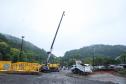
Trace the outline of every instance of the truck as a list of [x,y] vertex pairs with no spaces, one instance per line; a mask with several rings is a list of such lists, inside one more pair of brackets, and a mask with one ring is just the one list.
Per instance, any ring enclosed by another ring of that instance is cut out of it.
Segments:
[[89,64],[82,64],[82,62],[80,61],[76,61],[76,64],[74,65],[72,65],[71,69],[72,73],[77,74],[88,74],[92,73],[93,69],[93,67]]

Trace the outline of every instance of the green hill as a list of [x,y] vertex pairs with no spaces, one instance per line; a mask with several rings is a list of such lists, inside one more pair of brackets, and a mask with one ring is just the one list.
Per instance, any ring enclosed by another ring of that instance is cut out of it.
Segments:
[[40,62],[45,62],[46,58],[47,58],[47,54],[45,50],[43,49],[41,49],[37,47],[31,43],[26,41],[24,41],[23,48],[23,53],[21,58],[19,58],[20,49],[21,43],[21,39],[15,37],[10,35],[5,34],[1,34],[0,32],[0,60],[12,60],[13,62],[20,61],[26,61],[33,62],[37,62],[42,63]]
[[[63,57],[57,57],[53,55],[51,56],[50,61],[52,63],[61,63],[63,65],[72,65],[75,61],[76,60],[81,60],[85,63],[91,63],[92,65],[92,59],[94,55],[95,59],[95,64],[102,64],[110,62],[114,63],[115,61],[114,59],[118,56],[123,55],[121,54],[126,55],[126,46],[122,45],[109,45],[97,44],[99,45],[94,45],[88,46],[78,49],[67,51]],[[47,52],[43,49],[41,49],[29,42],[25,41],[24,40],[22,56],[20,58],[19,55],[20,53],[21,39],[18,38],[10,35],[0,33],[0,60],[10,60],[14,62],[20,61],[35,62],[41,63],[45,63],[47,58]]]
[[91,63],[94,55],[97,62],[98,61],[104,61],[108,59],[112,61],[113,60],[114,62],[114,59],[118,56],[119,56],[124,53],[126,52],[126,46],[122,45],[107,45],[100,44],[96,45],[93,45],[85,47],[78,49],[67,51],[64,56],[62,60],[64,61],[62,62],[66,62],[64,63],[69,65],[71,64],[76,60],[81,60],[86,63]]

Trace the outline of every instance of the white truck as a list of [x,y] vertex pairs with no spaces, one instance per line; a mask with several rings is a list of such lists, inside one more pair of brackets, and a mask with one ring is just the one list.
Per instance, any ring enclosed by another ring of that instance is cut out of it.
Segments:
[[71,73],[78,74],[88,74],[92,73],[93,67],[89,64],[82,64],[81,61],[76,61],[76,64],[72,66],[71,71],[73,72]]

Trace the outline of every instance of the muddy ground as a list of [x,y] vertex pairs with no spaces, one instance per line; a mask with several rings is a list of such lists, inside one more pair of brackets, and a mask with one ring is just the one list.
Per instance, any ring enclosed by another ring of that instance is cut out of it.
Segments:
[[117,84],[126,84],[126,77],[124,77],[120,75],[113,71],[95,71],[97,72],[93,72],[92,74],[84,76],[85,75],[79,75],[70,73],[66,74],[71,77],[81,78],[82,79],[93,80],[97,81],[110,82]]
[[0,84],[115,84],[113,83],[108,81],[104,81],[94,80],[96,78],[91,77],[93,78],[89,77],[89,78],[84,76],[84,78],[78,78],[80,77],[76,76],[77,77],[66,75],[70,73],[66,71],[62,71],[60,72],[44,73],[42,73],[38,75],[25,75],[9,74],[0,74]]

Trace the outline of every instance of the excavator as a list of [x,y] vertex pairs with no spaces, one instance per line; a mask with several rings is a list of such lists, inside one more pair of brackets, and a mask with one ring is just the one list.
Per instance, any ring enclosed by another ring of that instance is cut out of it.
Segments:
[[48,56],[46,62],[44,66],[42,66],[40,71],[45,72],[55,71],[59,71],[60,64],[58,64],[54,63],[56,64],[52,63],[54,64],[49,63],[49,60],[52,54],[53,46],[57,36],[60,26],[61,23],[64,15],[65,15],[65,11],[63,11],[60,21],[58,25],[58,28],[57,29],[54,37],[51,45],[50,50],[48,53]]

